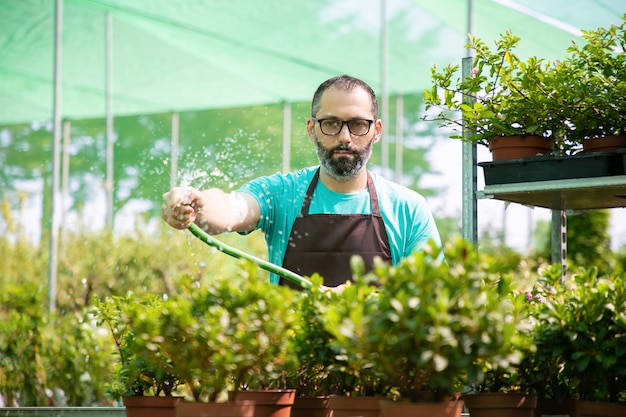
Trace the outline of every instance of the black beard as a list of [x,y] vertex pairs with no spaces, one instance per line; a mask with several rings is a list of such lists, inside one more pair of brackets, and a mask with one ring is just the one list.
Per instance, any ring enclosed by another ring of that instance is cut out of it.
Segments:
[[[372,140],[368,143],[366,147],[361,150],[356,149],[347,145],[339,145],[333,148],[326,148],[322,145],[317,137],[315,137],[316,150],[320,164],[327,172],[331,177],[337,181],[344,182],[356,177],[361,172],[370,156],[374,140]],[[339,158],[333,158],[335,151],[347,151],[352,152],[352,158],[343,156]]]

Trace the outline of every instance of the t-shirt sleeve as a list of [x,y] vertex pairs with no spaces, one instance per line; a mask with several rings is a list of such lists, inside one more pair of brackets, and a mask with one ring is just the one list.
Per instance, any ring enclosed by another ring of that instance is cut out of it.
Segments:
[[431,240],[433,240],[437,246],[441,246],[441,239],[432,213],[425,199],[420,196],[412,217],[411,226],[412,233],[410,233],[407,240],[406,252],[403,256],[408,256],[412,252],[419,249],[425,245]]
[[284,195],[284,189],[285,185],[281,175],[276,174],[271,176],[263,176],[250,181],[241,186],[237,191],[248,194],[255,198],[260,208],[260,218],[254,230],[259,229],[266,231],[270,230],[276,217],[276,212],[280,208],[276,206],[282,202],[277,197]]

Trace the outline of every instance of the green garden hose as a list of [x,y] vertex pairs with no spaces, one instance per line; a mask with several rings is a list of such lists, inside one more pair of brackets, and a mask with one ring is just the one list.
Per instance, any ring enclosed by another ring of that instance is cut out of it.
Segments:
[[290,281],[295,284],[300,286],[305,289],[310,289],[312,285],[310,281],[299,275],[291,271],[234,248],[219,241],[203,231],[197,225],[193,224],[188,228],[192,234],[208,245],[213,247],[222,252],[238,259],[246,259],[256,264],[266,270]]

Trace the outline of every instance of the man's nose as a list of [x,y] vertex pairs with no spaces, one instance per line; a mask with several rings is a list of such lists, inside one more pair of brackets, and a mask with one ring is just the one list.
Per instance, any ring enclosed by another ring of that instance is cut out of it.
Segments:
[[343,143],[348,143],[352,141],[352,135],[348,127],[348,123],[344,123],[341,128],[339,132],[336,136],[338,141],[342,142]]

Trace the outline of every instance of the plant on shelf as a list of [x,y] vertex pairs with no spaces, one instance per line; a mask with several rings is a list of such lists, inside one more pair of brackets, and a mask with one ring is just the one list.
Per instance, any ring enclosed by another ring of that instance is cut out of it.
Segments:
[[[430,111],[424,119],[455,130],[451,137],[466,140],[493,148],[504,141],[500,138],[535,136],[552,139],[559,154],[571,154],[581,150],[588,140],[626,135],[626,14],[623,14],[621,24],[581,32],[582,42],[576,42],[564,51],[562,61],[549,62],[537,57],[521,60],[514,52],[521,39],[509,31],[496,40],[496,50],[491,50],[480,38],[470,37],[466,47],[475,51],[471,72],[464,77],[458,65],[450,65],[440,70],[435,66],[431,68],[432,88],[425,90],[426,109]],[[469,133],[462,136],[463,128]]]
[[[511,364],[517,363],[521,357],[512,349],[519,337],[520,315],[524,305],[520,297],[507,297],[512,288],[510,278],[493,271],[478,262],[478,254],[470,243],[459,238],[451,240],[445,247],[445,260],[440,249],[432,244],[406,258],[395,266],[378,263],[373,273],[381,283],[375,296],[368,300],[373,304],[367,308],[371,313],[361,322],[366,334],[358,348],[363,356],[371,361],[373,370],[379,373],[397,393],[397,398],[404,402],[438,402],[447,404],[449,400],[457,398],[463,387],[470,383],[480,384],[484,377],[485,363],[505,369]],[[342,326],[348,338],[355,322],[348,318]]]
[[[450,138],[467,139],[475,143],[490,147],[498,140],[515,136],[528,137],[541,137],[551,147],[544,152],[549,153],[554,146],[561,151],[566,150],[568,145],[563,137],[566,128],[562,114],[563,110],[557,86],[563,82],[555,77],[568,77],[564,73],[554,71],[554,65],[536,57],[531,57],[524,61],[513,52],[521,40],[510,31],[500,35],[494,52],[480,38],[470,37],[466,47],[475,51],[471,73],[466,77],[462,76],[459,65],[450,65],[440,70],[436,66],[431,68],[432,87],[425,90],[426,109],[435,113],[425,115],[424,120],[440,122],[440,126],[455,129]],[[468,137],[462,135],[464,129],[471,133]]]
[[626,135],[626,14],[623,14],[621,25],[612,25],[582,32],[583,42],[574,44],[568,48],[568,57],[557,65],[557,70],[569,78],[561,90],[568,104],[564,108],[565,116],[568,122],[568,139],[583,145],[590,139]]

